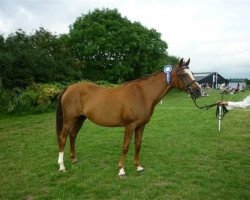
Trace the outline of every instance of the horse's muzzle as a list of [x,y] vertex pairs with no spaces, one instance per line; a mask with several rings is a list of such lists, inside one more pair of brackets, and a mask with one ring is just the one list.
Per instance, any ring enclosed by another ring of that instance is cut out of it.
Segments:
[[192,96],[197,99],[198,98],[202,95],[201,89],[199,88],[195,88],[191,90]]
[[200,86],[197,82],[194,82],[193,85],[192,84],[190,88],[189,86],[189,92],[192,96],[192,97],[196,99],[200,97],[202,94],[202,90]]

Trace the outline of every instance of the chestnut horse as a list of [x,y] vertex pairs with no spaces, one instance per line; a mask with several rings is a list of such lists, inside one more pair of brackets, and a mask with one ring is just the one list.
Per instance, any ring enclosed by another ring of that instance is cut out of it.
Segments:
[[174,87],[182,90],[186,90],[192,97],[197,98],[201,95],[201,88],[194,78],[188,66],[190,61],[190,59],[185,63],[182,58],[178,65],[174,66],[172,70],[171,65],[169,71],[170,72],[163,71],[155,73],[143,78],[125,83],[118,87],[114,88],[104,88],[91,83],[78,83],[71,85],[60,94],[58,98],[57,113],[56,112],[57,133],[59,148],[59,154],[58,163],[60,167],[59,171],[65,171],[64,160],[64,148],[68,134],[70,138],[70,158],[73,163],[77,161],[75,157],[75,140],[80,129],[83,123],[87,118],[98,125],[109,127],[125,127],[125,131],[120,160],[118,164],[119,170],[119,176],[125,175],[124,165],[126,155],[128,151],[133,134],[135,134],[135,145],[134,164],[138,172],[144,170],[140,163],[139,156],[141,145],[143,131],[145,126],[149,121],[156,105],[164,96],[169,91]]

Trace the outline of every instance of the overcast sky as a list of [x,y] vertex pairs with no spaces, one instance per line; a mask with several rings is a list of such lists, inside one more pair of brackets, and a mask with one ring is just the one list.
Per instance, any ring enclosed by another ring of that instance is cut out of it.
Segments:
[[131,21],[138,21],[149,29],[153,28],[162,34],[162,39],[168,43],[168,53],[175,56],[182,57],[186,59],[191,58],[191,70],[194,72],[211,72],[216,71],[226,78],[250,78],[250,0],[87,0],[0,0],[0,34],[4,34],[5,37],[14,32],[19,28],[23,29],[27,33],[31,33],[40,28],[41,26],[55,34],[68,33],[69,29],[69,25],[73,24],[77,17],[92,11],[96,8],[108,8],[112,9],[117,8],[123,17],[127,17]]

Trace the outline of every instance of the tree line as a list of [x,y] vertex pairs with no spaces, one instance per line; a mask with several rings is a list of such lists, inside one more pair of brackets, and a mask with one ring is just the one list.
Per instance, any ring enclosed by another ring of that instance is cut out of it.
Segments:
[[5,37],[0,34],[0,78],[2,86],[6,88],[25,87],[33,83],[47,83],[58,82],[60,83],[85,79],[93,81],[102,80],[114,83],[119,83],[137,78],[161,69],[164,63],[173,64],[178,63],[178,58],[173,56],[169,56],[167,52],[168,46],[166,42],[161,39],[161,34],[155,30],[146,28],[138,22],[131,22],[126,17],[122,17],[120,13],[115,9],[97,9],[77,18],[71,26],[68,34],[56,35],[42,28],[36,31],[32,34],[27,34],[21,29]]

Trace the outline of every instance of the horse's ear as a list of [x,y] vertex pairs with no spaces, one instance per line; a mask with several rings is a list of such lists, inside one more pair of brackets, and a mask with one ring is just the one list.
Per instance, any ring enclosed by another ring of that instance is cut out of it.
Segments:
[[183,58],[181,58],[181,60],[179,62],[179,67],[182,67],[184,60],[183,62]]
[[186,61],[185,65],[188,66],[190,62],[190,57],[187,62]]

